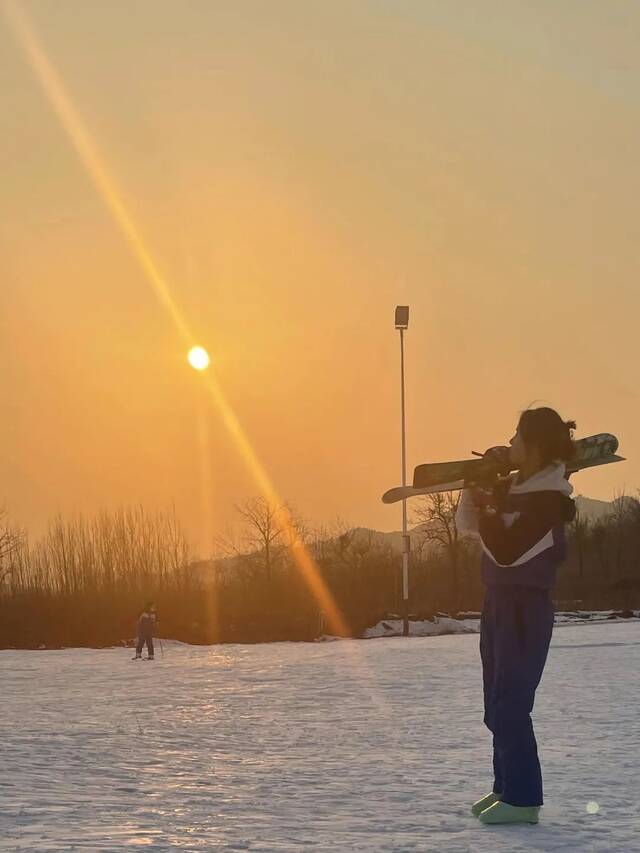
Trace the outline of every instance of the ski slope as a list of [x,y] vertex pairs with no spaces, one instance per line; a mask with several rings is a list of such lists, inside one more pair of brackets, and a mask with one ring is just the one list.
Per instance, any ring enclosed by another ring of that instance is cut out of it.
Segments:
[[491,788],[490,735],[483,727],[478,635],[246,646],[191,647],[165,642],[164,659],[132,663],[130,650],[0,651],[1,714],[0,843],[1,851],[302,851],[509,851],[564,851],[626,853],[640,849],[640,622],[557,626],[535,713],[547,800],[539,826],[483,827],[468,812],[469,803]]

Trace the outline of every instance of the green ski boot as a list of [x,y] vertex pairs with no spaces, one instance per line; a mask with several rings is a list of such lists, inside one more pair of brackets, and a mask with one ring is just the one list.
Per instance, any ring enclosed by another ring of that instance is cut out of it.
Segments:
[[474,803],[471,808],[472,814],[478,818],[482,812],[487,809],[495,803],[500,801],[500,796],[492,791]]
[[479,820],[485,824],[491,825],[519,823],[537,824],[539,819],[539,807],[523,807],[515,806],[499,801],[485,809],[479,816]]

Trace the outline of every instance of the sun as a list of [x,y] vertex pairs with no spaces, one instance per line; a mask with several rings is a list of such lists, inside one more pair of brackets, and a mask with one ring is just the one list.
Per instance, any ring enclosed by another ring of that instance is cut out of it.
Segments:
[[206,370],[210,364],[210,358],[208,352],[202,346],[196,346],[191,348],[187,356],[189,364],[195,369],[201,371]]

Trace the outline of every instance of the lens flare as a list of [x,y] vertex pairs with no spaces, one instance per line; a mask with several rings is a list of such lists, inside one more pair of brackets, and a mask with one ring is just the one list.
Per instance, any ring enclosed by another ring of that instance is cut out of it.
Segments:
[[[194,336],[172,293],[169,281],[162,275],[133,218],[125,204],[123,196],[103,160],[99,150],[35,32],[23,6],[11,0],[4,0],[1,7],[14,35],[39,83],[100,196],[128,244],[159,301],[173,321],[177,331],[187,343],[192,343]],[[309,551],[300,541],[293,520],[287,510],[281,510],[281,522],[289,534],[289,548],[299,572],[314,596],[320,609],[326,614],[328,626],[333,633],[349,635],[348,626],[318,566]],[[262,494],[275,508],[283,505],[272,482],[217,381],[210,371],[205,376],[205,385],[221,417]],[[209,363],[209,356],[203,348],[194,346],[189,355],[197,351],[194,364],[190,356],[188,361],[197,370],[205,370]]]

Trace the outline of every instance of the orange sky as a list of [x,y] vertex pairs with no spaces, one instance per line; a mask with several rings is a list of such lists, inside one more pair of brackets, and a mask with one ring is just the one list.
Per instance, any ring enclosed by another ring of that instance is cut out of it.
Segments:
[[[381,2],[208,2],[24,0],[20,4],[64,85],[184,321],[211,353],[220,387],[276,489],[314,522],[336,519],[387,530],[400,527],[400,508],[380,504],[381,491],[399,482],[398,340],[392,324],[395,304],[409,303],[413,314],[407,340],[408,464],[455,458],[509,438],[518,410],[539,399],[578,421],[579,434],[615,431],[630,462],[575,477],[577,490],[602,499],[640,485],[636,336],[640,309],[639,245],[640,9],[624,2]],[[0,15],[0,258],[0,373],[4,402],[0,425],[0,497],[14,518],[38,532],[52,514],[139,502],[164,509],[172,500],[202,553],[209,537],[234,520],[233,504],[259,490],[211,395],[185,361],[186,347],[65,132],[4,15]]]

